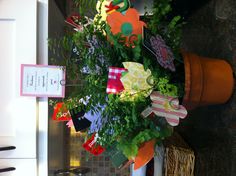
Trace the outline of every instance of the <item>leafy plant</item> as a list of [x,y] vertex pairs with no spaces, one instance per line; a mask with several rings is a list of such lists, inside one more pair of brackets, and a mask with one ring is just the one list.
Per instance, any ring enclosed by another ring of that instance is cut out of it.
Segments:
[[[121,33],[116,34],[112,34],[110,26],[101,20],[99,12],[96,19],[91,25],[85,26],[83,31],[79,32],[70,31],[62,39],[49,39],[49,45],[51,50],[55,56],[59,55],[61,59],[56,61],[57,64],[66,66],[66,73],[68,82],[72,84],[71,93],[63,101],[68,110],[80,106],[79,100],[89,98],[89,100],[85,107],[83,105],[84,110],[93,112],[102,111],[103,124],[100,128],[98,132],[99,137],[98,142],[105,147],[111,146],[114,142],[118,142],[117,148],[121,149],[129,159],[137,155],[138,149],[143,142],[153,139],[160,141],[171,134],[172,129],[162,118],[155,116],[151,119],[141,117],[142,111],[151,104],[150,97],[145,98],[143,90],[137,91],[136,95],[123,94],[122,97],[118,94],[106,94],[106,88],[108,77],[108,70],[109,66],[123,67],[122,63],[127,61],[138,62],[144,65],[145,70],[150,69],[152,74],[153,89],[159,91],[164,95],[173,96],[183,96],[183,85],[182,80],[176,80],[177,76],[173,74],[159,65],[153,55],[142,46],[142,36],[137,36],[137,40],[133,42],[131,47],[126,45]],[[176,60],[175,62],[177,67],[182,65],[181,57],[179,53],[179,48],[181,37],[181,28],[183,24],[180,16],[176,16],[170,19],[168,15],[171,11],[170,0],[158,0],[154,2],[153,15],[145,14],[144,19],[152,33],[161,35],[173,52]],[[80,14],[84,14],[83,10],[89,8],[95,10],[95,1],[74,0]],[[78,55],[71,55],[72,49],[76,49]],[[98,105],[105,107],[103,110]],[[95,15],[95,12],[90,13]]]

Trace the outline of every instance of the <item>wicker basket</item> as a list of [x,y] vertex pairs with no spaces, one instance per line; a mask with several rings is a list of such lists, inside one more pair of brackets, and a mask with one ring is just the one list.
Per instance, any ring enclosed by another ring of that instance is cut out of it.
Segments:
[[181,137],[181,136],[176,133],[171,138],[166,141],[165,146],[164,168],[165,176],[194,176],[194,172],[195,156],[193,151],[184,141]]

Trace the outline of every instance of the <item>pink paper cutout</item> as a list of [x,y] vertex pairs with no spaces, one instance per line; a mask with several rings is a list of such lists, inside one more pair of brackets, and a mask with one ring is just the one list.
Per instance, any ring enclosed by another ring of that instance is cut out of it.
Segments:
[[81,16],[78,14],[72,14],[72,15],[68,17],[65,21],[65,22],[78,29],[78,30],[82,30],[82,25],[79,24],[80,19],[81,21]]
[[179,118],[184,119],[187,115],[187,111],[185,107],[181,105],[179,105],[179,100],[170,96],[166,96],[162,95],[158,92],[154,91],[150,96],[151,100],[153,101],[152,104],[152,110],[157,116],[164,117],[171,126],[177,126],[179,123]]
[[68,129],[69,128],[73,127],[73,121],[71,120],[69,120],[66,125],[67,125]]
[[85,150],[96,156],[100,155],[101,154],[105,151],[105,147],[104,149],[102,146],[97,143],[97,137],[98,137],[96,133],[95,133],[90,137],[92,138],[87,139],[87,141],[82,145]]
[[[91,24],[92,23],[92,19],[91,19],[86,16],[85,16],[83,20],[82,17],[78,14],[72,14],[72,15],[68,17],[68,18],[64,21],[68,24],[76,28],[73,29],[76,31],[82,32],[85,29],[83,28]],[[86,24],[82,24],[82,21],[85,19],[87,23]]]

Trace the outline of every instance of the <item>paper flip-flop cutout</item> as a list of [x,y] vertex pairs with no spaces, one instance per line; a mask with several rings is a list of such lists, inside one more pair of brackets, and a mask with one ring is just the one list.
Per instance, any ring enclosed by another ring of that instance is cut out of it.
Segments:
[[91,121],[90,121],[86,118],[84,116],[85,112],[82,110],[79,111],[78,108],[73,108],[75,109],[70,110],[70,112],[72,119],[76,132],[84,130],[90,127],[91,123]]
[[90,138],[83,144],[83,148],[87,151],[96,156],[102,154],[105,150],[102,146],[96,143],[97,139],[97,134],[93,134],[91,138]]
[[179,123],[179,118],[184,119],[187,115],[187,111],[185,107],[181,105],[179,105],[179,100],[176,98],[175,98],[168,96],[161,95],[159,92],[155,91],[150,95],[150,97],[152,101],[152,110],[157,116],[164,117],[171,126],[177,126]]
[[54,112],[52,118],[54,121],[67,121],[71,120],[71,116],[68,110],[63,102],[61,102],[57,103],[54,107]]
[[120,79],[121,79],[122,74],[123,72],[127,72],[128,70],[123,68],[113,67],[109,67],[108,81],[107,84],[106,92],[109,94],[116,94],[124,90],[124,87]]

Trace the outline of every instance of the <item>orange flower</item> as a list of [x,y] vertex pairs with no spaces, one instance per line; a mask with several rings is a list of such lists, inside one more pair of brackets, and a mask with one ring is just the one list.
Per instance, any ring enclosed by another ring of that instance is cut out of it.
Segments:
[[142,21],[139,20],[139,14],[137,10],[132,8],[129,8],[126,12],[125,14],[119,13],[121,12],[116,11],[107,16],[107,22],[111,28],[111,32],[115,35],[116,34],[121,33],[125,40],[126,45],[128,46],[133,44],[132,42],[138,39],[137,35],[142,35],[142,27],[147,25]]

